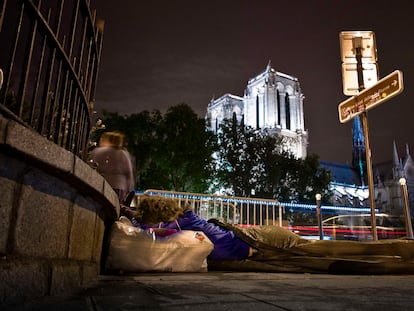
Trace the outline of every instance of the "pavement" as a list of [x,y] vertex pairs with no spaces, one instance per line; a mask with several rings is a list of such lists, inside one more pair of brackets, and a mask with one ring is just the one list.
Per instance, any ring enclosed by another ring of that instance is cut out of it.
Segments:
[[256,311],[277,310],[289,311],[298,310],[340,310],[371,310],[375,311],[414,310],[414,275],[344,275],[292,273],[234,272],[223,272],[216,271],[197,273],[145,273],[129,275],[101,275],[97,284],[74,295],[49,297],[24,303],[6,308],[5,310],[80,310],[96,311],[101,310],[169,310],[199,310],[203,311],[218,310]]

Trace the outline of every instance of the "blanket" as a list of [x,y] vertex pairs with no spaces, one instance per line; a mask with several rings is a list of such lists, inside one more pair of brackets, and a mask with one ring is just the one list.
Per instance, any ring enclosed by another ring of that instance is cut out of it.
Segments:
[[208,270],[255,271],[282,272],[353,274],[414,274],[414,240],[407,238],[382,240],[363,242],[356,241],[314,240],[307,240],[283,228],[272,226],[240,227],[218,221],[214,219],[211,222],[231,230],[243,240],[259,251],[247,259],[236,261],[218,261],[208,260]]

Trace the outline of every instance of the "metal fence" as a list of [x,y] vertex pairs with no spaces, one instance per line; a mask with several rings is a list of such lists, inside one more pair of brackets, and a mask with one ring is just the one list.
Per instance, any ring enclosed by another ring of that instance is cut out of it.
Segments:
[[[229,196],[222,196],[206,194],[192,193],[150,189],[136,195],[134,205],[137,206],[142,195],[164,196],[177,200],[180,205],[189,204],[196,213],[204,219],[217,218],[232,224],[245,226],[266,225],[288,226],[287,220],[284,216],[287,209],[293,212],[304,213],[315,213],[317,206],[309,204],[285,203],[272,199],[252,198]],[[362,208],[335,206],[321,206],[324,214],[357,214],[370,212],[370,208]]]
[[60,146],[83,158],[86,156],[91,124],[91,118],[94,108],[95,88],[102,46],[103,30],[103,22],[96,19],[96,13],[90,11],[90,0],[2,0],[0,4],[0,67],[4,77],[0,92],[0,112],[22,124],[35,130],[40,134]]

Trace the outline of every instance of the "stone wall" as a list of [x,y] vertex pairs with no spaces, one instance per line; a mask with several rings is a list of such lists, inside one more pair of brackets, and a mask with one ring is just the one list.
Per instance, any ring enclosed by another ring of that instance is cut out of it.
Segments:
[[0,115],[0,305],[31,298],[57,294],[86,287],[94,282],[102,272],[101,263],[106,230],[119,215],[119,204],[116,194],[102,176],[73,154],[59,147],[30,129]]

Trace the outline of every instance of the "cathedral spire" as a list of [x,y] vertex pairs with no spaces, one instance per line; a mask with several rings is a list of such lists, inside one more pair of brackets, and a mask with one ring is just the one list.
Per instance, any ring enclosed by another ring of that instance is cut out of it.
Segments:
[[355,116],[354,120],[352,138],[353,139],[352,156],[352,167],[358,171],[362,186],[365,185],[366,175],[366,158],[365,141],[362,128],[361,123],[359,116]]
[[270,72],[271,70],[271,60],[269,60],[266,68],[266,72]]
[[405,174],[404,173],[402,163],[399,157],[395,141],[394,139],[393,144],[393,170],[394,178],[395,180],[399,180],[399,178],[404,177]]
[[393,161],[394,167],[398,167],[400,163],[397,149],[395,139],[393,142]]

